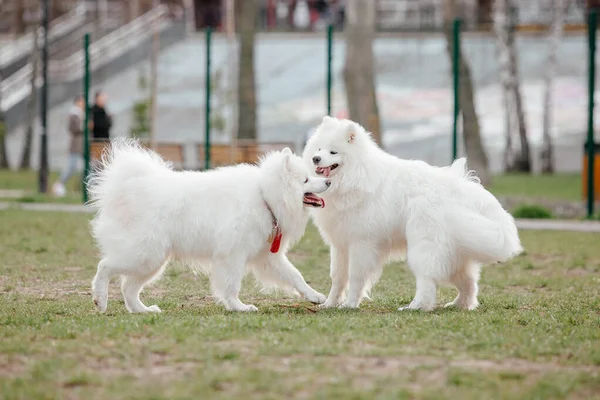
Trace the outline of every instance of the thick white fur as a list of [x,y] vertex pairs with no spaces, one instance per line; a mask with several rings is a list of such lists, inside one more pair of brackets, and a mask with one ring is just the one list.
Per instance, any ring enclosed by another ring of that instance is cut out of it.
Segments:
[[[207,172],[175,171],[155,153],[144,149],[132,140],[119,140],[112,143],[100,166],[90,179],[91,202],[100,209],[92,222],[92,231],[100,250],[101,258],[92,286],[94,301],[100,311],[106,311],[109,279],[116,276],[122,276],[122,291],[127,309],[131,312],[161,312],[155,304],[147,308],[139,299],[139,294],[145,285],[160,276],[167,261],[172,257],[186,261],[207,263],[211,272],[212,293],[229,311],[256,311],[256,306],[241,303],[238,296],[247,265],[259,280],[299,293],[313,303],[323,303],[325,297],[308,286],[299,271],[291,264],[286,255],[287,249],[303,235],[308,217],[302,201],[304,192],[320,193],[327,188],[326,179],[311,177],[305,182],[309,172],[300,158],[287,149],[267,155],[258,166],[245,164],[223,168]],[[267,241],[272,231],[272,218],[265,202],[270,206],[280,225],[283,234],[280,251],[274,254],[269,251],[270,245]]]
[[432,310],[435,306],[437,284],[450,283],[458,289],[458,297],[450,304],[470,310],[477,307],[478,282],[481,264],[505,261],[520,253],[522,249],[513,217],[505,211],[495,197],[480,185],[479,180],[467,167],[465,158],[457,160],[450,166],[438,168],[421,161],[403,160],[387,154],[376,145],[369,134],[358,123],[326,117],[306,146],[303,155],[306,165],[314,170],[316,166],[313,157],[319,157],[318,166],[325,167],[338,164],[337,168],[331,171],[331,187],[323,196],[328,207],[312,210],[311,214],[323,238],[331,246],[331,291],[323,306],[356,308],[381,276],[383,264],[390,259],[406,255],[409,266],[416,278],[416,294],[408,309]]

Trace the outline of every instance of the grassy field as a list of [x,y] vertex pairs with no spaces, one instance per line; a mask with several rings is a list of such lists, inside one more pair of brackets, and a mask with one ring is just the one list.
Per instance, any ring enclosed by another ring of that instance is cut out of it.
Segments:
[[[141,294],[146,304],[158,304],[164,312],[158,315],[131,315],[126,312],[116,282],[112,283],[107,314],[98,314],[93,307],[89,287],[97,264],[96,252],[88,232],[88,215],[0,210],[0,399],[172,399],[209,398],[280,399],[284,398],[363,399],[600,399],[600,252],[599,235],[552,232],[522,232],[526,254],[505,265],[491,267],[483,272],[480,300],[482,306],[474,313],[442,308],[431,313],[395,311],[410,301],[414,291],[414,278],[402,264],[388,265],[370,300],[359,310],[321,310],[304,301],[281,294],[261,295],[251,279],[246,280],[241,299],[259,306],[257,314],[231,314],[212,302],[206,277],[196,276],[180,265],[172,265],[161,280]],[[325,293],[329,290],[328,251],[312,226],[304,238],[293,250],[290,257],[313,287]],[[442,288],[438,296],[440,305],[455,297],[454,289]]]
[[554,200],[582,201],[582,182],[581,175],[577,174],[542,175],[533,176],[524,174],[507,174],[493,177],[492,184],[489,190],[497,196],[516,196],[534,199],[539,198]]
[[[82,195],[80,191],[81,184],[75,177],[70,180],[67,185],[68,194],[62,198],[57,198],[50,193],[46,194],[37,193],[38,187],[38,176],[37,172],[31,171],[0,171],[0,189],[23,191],[24,193],[20,196],[14,197],[14,196],[2,198],[0,193],[0,201],[37,202],[51,202],[75,204],[82,203]],[[59,174],[53,171],[49,178],[49,190],[51,191],[52,184],[58,179]]]
[[[532,199],[541,198],[553,200],[582,201],[581,192],[581,175],[562,175],[536,176],[521,174],[509,174],[494,177],[492,184],[489,190],[497,196],[515,196]],[[23,199],[11,199],[32,202],[50,202],[59,201],[65,203],[81,203],[80,183],[74,177],[69,183],[68,188],[70,192],[66,198],[58,199],[53,196],[37,194],[37,174],[30,171],[20,172],[0,171],[0,189],[21,189],[27,191]],[[53,173],[50,180],[51,184],[58,178],[57,174]]]

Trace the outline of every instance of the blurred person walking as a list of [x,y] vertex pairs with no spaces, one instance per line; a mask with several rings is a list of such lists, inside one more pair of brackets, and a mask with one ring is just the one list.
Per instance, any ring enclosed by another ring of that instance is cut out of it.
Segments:
[[83,148],[84,140],[83,136],[84,130],[84,118],[85,104],[83,96],[79,95],[74,99],[74,103],[69,112],[68,121],[67,125],[70,137],[69,152],[68,162],[59,179],[53,186],[53,192],[56,197],[64,197],[66,194],[66,184],[71,177],[77,172],[81,171],[81,161],[83,153]]

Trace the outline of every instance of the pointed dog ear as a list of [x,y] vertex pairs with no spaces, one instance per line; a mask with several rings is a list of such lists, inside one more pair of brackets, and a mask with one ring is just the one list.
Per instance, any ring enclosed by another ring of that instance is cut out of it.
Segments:
[[289,155],[293,154],[290,148],[289,147],[285,147],[282,151],[282,154],[287,155]]
[[283,151],[284,156],[283,159],[283,163],[284,167],[286,170],[290,170],[290,166],[292,154],[290,150],[288,148],[288,151]]
[[347,137],[347,142],[350,144],[354,143],[356,134],[354,130],[352,129],[350,130],[349,131]]
[[322,122],[322,124],[326,124],[334,121],[335,119],[329,116],[324,116]]

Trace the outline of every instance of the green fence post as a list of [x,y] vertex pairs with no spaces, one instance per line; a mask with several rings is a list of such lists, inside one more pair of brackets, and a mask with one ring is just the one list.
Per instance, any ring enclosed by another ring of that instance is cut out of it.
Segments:
[[588,173],[587,192],[587,206],[588,218],[592,217],[594,213],[594,204],[595,200],[594,185],[594,161],[595,156],[594,129],[594,110],[595,72],[596,39],[597,25],[597,10],[590,10],[588,17],[588,46],[589,50],[588,54],[589,58],[588,71],[588,119],[587,142]]
[[211,62],[211,44],[212,28],[207,26],[206,31],[206,79],[205,83],[206,87],[205,110],[205,169],[210,169],[210,139],[211,121],[210,117],[211,109],[210,105],[211,97],[211,70],[210,66]]
[[327,91],[327,115],[329,116],[331,115],[332,93],[332,54],[333,50],[332,46],[333,30],[333,25],[329,23],[327,30],[327,75],[326,79]]
[[84,168],[82,182],[83,201],[85,204],[88,200],[87,182],[89,174],[90,154],[89,131],[89,101],[90,79],[90,63],[89,54],[90,34],[86,33],[84,36],[84,71],[83,92],[85,108],[84,117],[84,125],[83,129],[84,137]]
[[453,117],[452,148],[452,161],[456,160],[458,149],[458,134],[457,130],[458,126],[458,120],[460,109],[460,98],[459,94],[460,88],[460,38],[461,20],[457,18],[453,23],[453,45],[452,49],[453,83],[454,104]]

